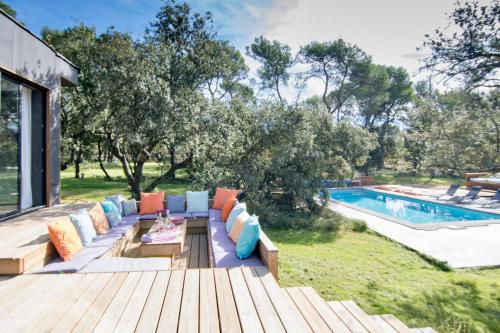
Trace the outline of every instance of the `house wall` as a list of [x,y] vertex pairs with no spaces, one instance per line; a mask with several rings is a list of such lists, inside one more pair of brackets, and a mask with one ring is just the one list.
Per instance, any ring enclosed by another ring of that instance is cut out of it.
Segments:
[[40,86],[47,90],[48,138],[47,146],[48,178],[49,196],[47,205],[60,203],[60,115],[61,85],[77,85],[79,69],[64,58],[9,16],[0,11],[0,70],[15,75],[29,83]]

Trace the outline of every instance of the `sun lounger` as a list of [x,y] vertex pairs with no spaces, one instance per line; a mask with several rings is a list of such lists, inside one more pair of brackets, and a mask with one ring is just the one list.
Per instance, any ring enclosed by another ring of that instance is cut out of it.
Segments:
[[481,186],[472,186],[471,190],[465,195],[461,196],[455,196],[449,199],[448,201],[450,201],[461,204],[469,204],[474,202],[478,195],[481,190]]
[[489,208],[495,208],[499,206],[500,206],[500,189],[497,189],[495,195],[492,197],[485,200],[480,201],[482,202],[478,202],[476,203],[481,204],[482,207]]
[[445,194],[433,196],[433,198],[437,199],[438,200],[448,200],[455,196],[456,191],[460,188],[460,185],[458,184],[452,184],[448,189]]

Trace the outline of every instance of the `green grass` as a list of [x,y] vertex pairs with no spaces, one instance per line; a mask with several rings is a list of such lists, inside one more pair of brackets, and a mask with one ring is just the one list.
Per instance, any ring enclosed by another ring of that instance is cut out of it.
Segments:
[[[77,179],[74,178],[74,167],[61,172],[62,202],[66,203],[74,202],[78,200],[91,201],[99,201],[110,195],[121,193],[127,196],[131,196],[128,184],[119,165],[114,164],[106,166],[107,171],[113,179],[112,181],[105,180],[103,173],[97,164],[84,164],[80,167],[83,178]],[[177,173],[177,179],[159,186],[158,190],[165,191],[169,194],[177,194],[184,193],[188,188],[190,184],[185,178],[186,174],[182,170]],[[145,184],[146,184],[155,177],[159,176],[161,171],[157,164],[153,163],[147,163],[144,168]]]
[[409,185],[432,186],[440,185],[443,186],[448,186],[455,183],[462,185],[464,184],[464,178],[440,177],[431,177],[427,175],[418,175],[414,176],[408,175],[400,175],[393,172],[387,170],[383,170],[374,176],[375,180],[375,184],[380,185],[384,184],[399,185]]
[[414,252],[370,232],[360,233],[341,228],[336,232],[316,232],[308,230],[265,230],[268,235],[279,249],[279,262],[280,282],[282,286],[311,285],[327,300],[354,300],[367,312],[371,314],[392,313],[412,327],[420,327],[431,326],[440,332],[498,332],[500,328],[500,269],[482,270],[463,270],[446,272],[431,264]]

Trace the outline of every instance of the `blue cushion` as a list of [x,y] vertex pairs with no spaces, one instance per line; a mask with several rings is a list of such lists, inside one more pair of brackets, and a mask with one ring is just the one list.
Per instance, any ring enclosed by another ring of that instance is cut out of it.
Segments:
[[70,214],[70,219],[78,233],[84,246],[88,246],[97,235],[92,222],[91,218],[86,210],[82,209],[78,213]]
[[188,214],[189,213],[202,212],[208,212],[208,191],[195,192],[191,191],[187,191],[186,193],[187,209]]
[[122,205],[122,201],[126,200],[125,199],[122,195],[118,194],[119,195],[114,195],[110,197],[107,197],[106,200],[113,202],[113,203],[117,208],[121,216],[124,216],[124,213]]
[[100,203],[104,211],[110,227],[111,228],[117,225],[121,222],[121,215],[117,207],[113,202],[109,200],[106,200]]
[[133,215],[138,213],[137,208],[137,203],[135,199],[131,199],[129,200],[124,200],[121,202],[122,208],[122,216],[126,216]]
[[236,254],[238,258],[243,259],[250,257],[254,250],[260,238],[260,227],[258,217],[253,214],[247,221],[241,232],[236,245]]
[[246,203],[240,203],[238,202],[233,208],[229,215],[227,219],[226,225],[226,229],[227,233],[229,233],[235,220],[238,215],[245,211],[246,211]]
[[184,213],[185,211],[185,197],[183,196],[175,196],[171,195],[167,197],[167,208],[169,211],[169,213]]

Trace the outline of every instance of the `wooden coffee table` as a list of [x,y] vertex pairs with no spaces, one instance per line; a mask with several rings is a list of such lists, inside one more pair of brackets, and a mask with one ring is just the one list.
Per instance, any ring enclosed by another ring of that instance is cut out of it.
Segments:
[[[180,256],[182,252],[183,247],[186,233],[186,220],[184,220],[183,223],[176,225],[178,234],[176,238],[166,241],[155,241],[147,243],[141,241],[140,248],[140,255],[143,257],[152,257],[175,256]],[[155,224],[150,228],[149,233],[153,233],[158,232],[158,226],[159,225]]]

